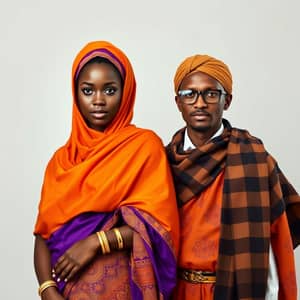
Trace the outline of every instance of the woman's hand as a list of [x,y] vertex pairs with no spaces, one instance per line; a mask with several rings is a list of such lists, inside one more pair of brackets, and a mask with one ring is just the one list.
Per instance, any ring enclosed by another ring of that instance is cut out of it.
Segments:
[[63,280],[67,282],[67,281],[71,279],[85,266],[92,260],[99,250],[99,242],[96,234],[93,234],[85,239],[79,241],[69,248],[58,260],[54,268],[55,277],[58,282]]

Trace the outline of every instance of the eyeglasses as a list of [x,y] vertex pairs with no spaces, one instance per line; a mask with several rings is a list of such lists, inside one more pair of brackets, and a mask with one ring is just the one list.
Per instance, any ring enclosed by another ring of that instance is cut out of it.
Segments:
[[205,103],[210,104],[218,103],[219,102],[222,95],[227,95],[227,93],[225,93],[221,90],[217,89],[207,89],[202,91],[198,91],[193,89],[187,89],[183,90],[179,90],[178,92],[178,96],[183,103],[192,105],[193,104],[197,101],[198,97],[201,95]]

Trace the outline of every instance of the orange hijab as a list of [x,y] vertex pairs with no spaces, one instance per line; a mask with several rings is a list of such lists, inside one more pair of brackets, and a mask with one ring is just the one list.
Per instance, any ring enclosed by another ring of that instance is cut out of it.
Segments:
[[[162,142],[152,131],[138,128],[130,124],[133,114],[136,89],[135,77],[130,62],[123,52],[108,42],[101,41],[87,44],[78,54],[73,64],[72,74],[73,102],[72,129],[70,137],[66,144],[55,152],[46,169],[39,208],[39,212],[35,228],[35,233],[47,238],[55,231],[71,219],[84,212],[111,212],[122,206],[133,206],[150,214],[168,231],[170,231],[176,247],[178,232],[178,224],[176,200],[172,179]],[[124,80],[123,94],[120,108],[112,123],[103,132],[95,131],[87,126],[76,105],[75,92],[75,78],[84,61],[88,61],[90,57],[95,56],[95,52],[100,56],[107,58],[119,69]]]

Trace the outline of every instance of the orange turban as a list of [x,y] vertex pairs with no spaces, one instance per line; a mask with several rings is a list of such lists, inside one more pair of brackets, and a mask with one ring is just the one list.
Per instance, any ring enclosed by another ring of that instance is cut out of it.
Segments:
[[188,75],[199,71],[207,74],[215,79],[223,86],[227,93],[232,94],[232,78],[231,73],[227,65],[221,61],[217,59],[207,55],[194,55],[187,58],[181,63],[177,69],[174,79],[174,85],[175,93],[177,93],[180,86],[184,78]]

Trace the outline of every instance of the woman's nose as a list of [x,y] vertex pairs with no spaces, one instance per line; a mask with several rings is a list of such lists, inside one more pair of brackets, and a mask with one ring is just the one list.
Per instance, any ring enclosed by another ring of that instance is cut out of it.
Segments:
[[100,91],[97,91],[94,98],[93,99],[93,104],[96,105],[103,105],[107,102],[105,102],[105,98],[104,94]]

